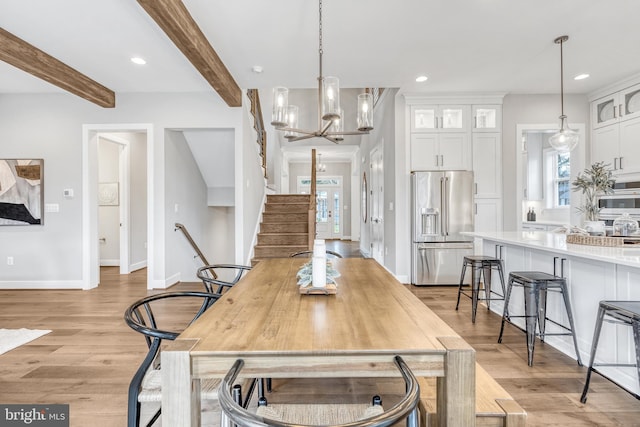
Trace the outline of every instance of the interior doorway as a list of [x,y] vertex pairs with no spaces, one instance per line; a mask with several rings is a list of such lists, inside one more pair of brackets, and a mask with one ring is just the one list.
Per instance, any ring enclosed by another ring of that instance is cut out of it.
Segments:
[[[129,149],[118,154],[118,180],[117,193],[119,238],[119,255],[120,273],[125,274],[144,267],[148,267],[147,288],[151,290],[153,282],[153,228],[154,224],[153,203],[153,134],[151,125],[112,124],[114,125],[83,125],[83,226],[82,230],[83,250],[83,289],[90,289],[98,286],[100,279],[100,229],[99,225],[101,189],[106,182],[101,182],[99,175],[99,141],[108,135],[110,140],[118,140],[121,146],[127,140]],[[110,198],[113,199],[113,185]]]

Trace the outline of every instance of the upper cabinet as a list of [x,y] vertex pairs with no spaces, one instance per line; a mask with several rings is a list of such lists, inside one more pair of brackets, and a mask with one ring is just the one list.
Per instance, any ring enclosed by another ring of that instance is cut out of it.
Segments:
[[501,120],[502,116],[502,110],[501,105],[472,105],[472,130],[475,132],[501,132],[502,126]]
[[470,107],[467,105],[415,105],[410,108],[411,120],[411,133],[455,132],[467,132],[470,128]]
[[625,89],[608,95],[592,102],[592,118],[593,128],[596,129],[633,118],[640,117],[640,83]]
[[639,174],[640,171],[640,125],[640,75],[635,82],[620,85],[623,89],[611,91],[608,95],[595,97],[591,104],[592,131],[591,136],[591,159],[592,163],[601,161],[609,165],[613,170],[615,175]]

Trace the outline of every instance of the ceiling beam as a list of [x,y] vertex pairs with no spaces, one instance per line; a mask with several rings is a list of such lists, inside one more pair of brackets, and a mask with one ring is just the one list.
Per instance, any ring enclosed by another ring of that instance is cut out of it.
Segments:
[[115,93],[109,89],[53,57],[0,27],[0,60],[5,62],[50,83],[100,106],[108,108],[115,108]]
[[138,0],[138,2],[153,19],[222,98],[230,107],[240,107],[242,103],[242,93],[239,87],[184,5],[181,0]]

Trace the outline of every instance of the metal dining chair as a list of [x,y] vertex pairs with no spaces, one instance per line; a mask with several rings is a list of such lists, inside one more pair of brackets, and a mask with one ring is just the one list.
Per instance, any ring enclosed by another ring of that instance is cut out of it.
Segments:
[[[310,257],[314,254],[312,250],[304,250],[306,251],[302,251],[296,252],[291,254],[290,257]],[[326,254],[329,256],[332,256],[336,258],[343,258],[342,255],[337,252],[330,250],[326,250]]]
[[[128,326],[134,330],[144,335],[148,348],[148,353],[134,375],[129,385],[128,404],[128,427],[136,427],[140,426],[141,404],[154,402],[158,405],[162,399],[160,361],[160,348],[163,340],[175,340],[180,333],[218,300],[220,295],[207,292],[184,291],[161,293],[140,299],[129,306],[125,311],[124,319]],[[201,380],[201,399],[206,400],[217,400],[220,380]],[[152,426],[161,414],[161,408],[155,412],[146,426]],[[186,320],[181,322],[176,318],[176,312],[189,313],[184,316],[177,316]],[[171,324],[172,328],[168,330],[165,325]],[[181,327],[176,327],[176,323],[180,323]]]
[[[198,268],[197,273],[197,277],[202,281],[207,292],[218,294],[222,294],[238,282],[245,272],[249,271],[253,267],[249,266],[226,264],[214,264],[212,265],[208,265]],[[220,275],[225,276],[231,275],[234,277],[230,280],[221,280]]]
[[[222,381],[219,390],[219,401],[222,412],[221,427],[230,427],[234,426],[247,427],[309,427],[330,425],[334,427],[386,427],[406,418],[408,427],[417,427],[419,423],[418,416],[418,406],[420,398],[420,392],[417,379],[400,356],[395,356],[394,361],[405,382],[405,388],[406,392],[403,398],[391,408],[385,411],[382,407],[378,397],[374,397],[372,404],[353,420],[341,423],[329,422],[325,419],[314,420],[314,424],[304,424],[296,420],[285,420],[280,417],[281,413],[276,410],[269,410],[266,400],[260,399],[257,413],[253,413],[242,406],[238,388],[234,383],[244,364],[242,359],[237,360]],[[302,413],[308,416],[312,411],[326,415],[326,411],[316,411],[312,408],[317,404],[290,405],[302,407]]]

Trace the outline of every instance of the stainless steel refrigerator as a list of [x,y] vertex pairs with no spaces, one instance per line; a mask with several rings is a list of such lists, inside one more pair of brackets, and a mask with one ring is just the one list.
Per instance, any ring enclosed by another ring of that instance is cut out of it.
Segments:
[[472,171],[436,171],[432,172],[411,172],[412,194],[412,284],[423,285],[458,284],[464,255],[473,255],[473,238],[460,233],[474,230],[473,193],[474,181]]

